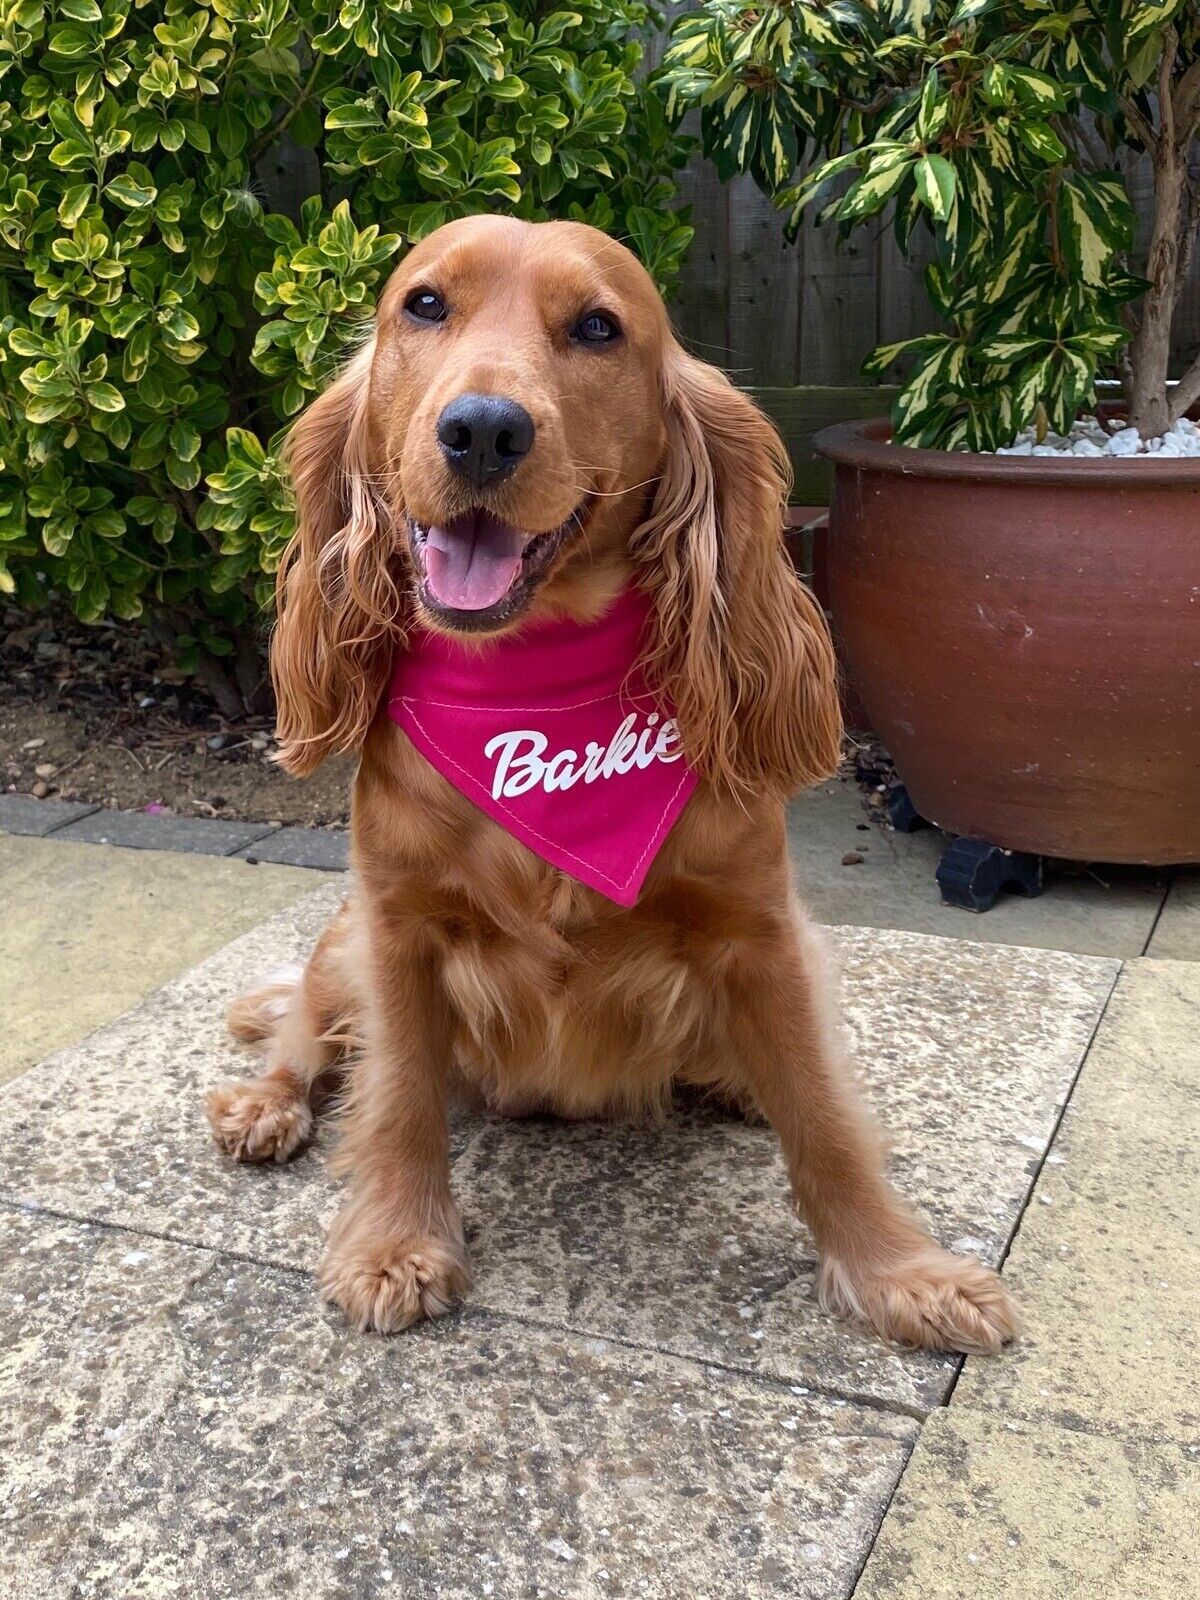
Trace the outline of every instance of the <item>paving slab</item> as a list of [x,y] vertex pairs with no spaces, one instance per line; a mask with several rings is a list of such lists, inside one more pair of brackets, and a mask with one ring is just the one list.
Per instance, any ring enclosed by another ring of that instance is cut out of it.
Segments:
[[[812,1242],[790,1212],[783,1164],[772,1131],[693,1110],[646,1129],[584,1123],[463,1121],[454,1128],[455,1178],[478,1278],[471,1304],[852,1396],[870,1397],[920,1413],[942,1400],[958,1367],[954,1359],[898,1352],[830,1320],[814,1305]],[[0,1185],[7,1198],[161,1234],[304,1270],[314,1267],[337,1196],[324,1164],[324,1143],[289,1167],[239,1168],[212,1148],[201,1109],[204,1090],[228,1076],[253,1070],[253,1059],[223,1038],[222,1019],[228,1000],[258,974],[308,948],[341,895],[337,880],[164,988],[136,1011],[22,1079],[0,1105]],[[839,934],[849,1022],[876,1106],[893,1136],[895,1177],[946,1240],[999,1261],[1116,974],[1116,963],[1055,953],[982,947],[902,933],[846,930]]]
[[98,809],[94,804],[38,798],[31,795],[5,794],[0,796],[0,832],[21,836],[43,837]]
[[10,1212],[0,1276],[0,1519],[19,1535],[0,1542],[0,1593],[10,1600],[59,1596],[239,1600],[248,1595],[337,1600],[403,1595],[419,1600],[531,1596],[586,1600],[603,1595],[696,1600],[739,1594],[833,1600],[848,1594],[917,1430],[912,1420],[820,1401],[704,1367],[480,1316],[455,1318],[390,1341],[354,1334],[314,1300],[307,1280],[201,1250]]
[[1200,962],[1200,867],[1182,867],[1175,870],[1169,891],[1146,952],[1149,957]]
[[349,835],[347,831],[285,826],[236,852],[242,858],[250,857],[257,861],[331,871],[345,871],[349,863]]
[[[784,1165],[771,1130],[696,1113],[634,1136],[619,1128],[546,1122],[535,1129],[494,1122],[469,1144],[454,1175],[467,1212],[480,1303],[570,1326],[923,1412],[944,1399],[959,1363],[949,1358],[898,1352],[827,1317],[812,1300],[816,1259],[809,1234],[790,1215]],[[1013,949],[999,950],[890,931],[836,930],[848,1027],[869,1099],[890,1138],[892,1175],[944,1242],[999,1263],[1117,970],[1112,962]]]
[[[268,1171],[223,1160],[212,1145],[203,1112],[203,1095],[214,1083],[259,1069],[254,1053],[231,1042],[224,1030],[224,1013],[231,998],[279,965],[305,957],[344,895],[339,880],[314,889],[311,875],[301,870],[166,858],[205,876],[220,867],[234,877],[243,902],[276,875],[284,875],[291,895],[290,905],[157,991],[152,998],[6,1088],[0,1107],[0,1196],[44,1204],[61,1211],[141,1227],[305,1268],[316,1262],[315,1248],[331,1215],[337,1195],[322,1161],[305,1160]],[[22,1169],[3,1174],[6,1155],[15,1157],[18,1143],[27,1150]],[[62,1097],[72,1069],[85,1075],[64,1103]],[[150,859],[121,852],[107,853],[129,864]],[[82,1141],[72,1150],[72,1124]]]
[[1194,1357],[1200,1302],[1200,966],[1143,960],[1124,968],[1010,1256],[1006,1272],[1027,1316],[1027,1335],[1002,1363],[968,1363],[955,1397],[969,1405],[1129,1438],[1177,1441],[1200,1451],[1200,1393]]
[[1007,1419],[956,1404],[930,1417],[856,1589],[855,1600],[1180,1600],[1196,1591],[1196,1573],[1200,1566],[1200,1459],[1177,1445],[1140,1444]]
[[71,823],[56,835],[61,841],[113,845],[136,849],[166,851],[213,856],[227,856],[274,831],[276,824],[259,822],[240,823],[207,818],[181,817],[99,809]]
[[[988,913],[975,914],[942,905],[934,874],[948,837],[931,828],[906,836],[868,822],[857,784],[842,779],[819,787],[798,798],[788,810],[789,841],[799,892],[815,918],[827,924],[898,928],[987,943],[1011,944],[1125,958],[1143,954],[1167,892],[1167,875],[1160,870],[1097,866],[1092,872],[1051,865],[1048,891],[1034,900],[1005,894]],[[849,852],[863,855],[861,863],[845,866],[841,859]]]
[[311,876],[288,868],[251,868],[244,863],[62,843],[58,834],[47,839],[0,835],[0,879],[4,908],[0,924],[0,1082],[124,1012],[176,974],[312,888]]

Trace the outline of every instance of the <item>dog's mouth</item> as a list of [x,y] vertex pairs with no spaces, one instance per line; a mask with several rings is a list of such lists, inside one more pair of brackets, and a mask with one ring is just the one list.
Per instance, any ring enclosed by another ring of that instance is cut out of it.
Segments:
[[410,542],[421,579],[419,596],[423,605],[440,619],[464,631],[495,627],[520,613],[566,540],[583,528],[589,504],[585,502],[558,527],[532,536],[483,508],[476,508],[442,525],[423,523],[408,517]]

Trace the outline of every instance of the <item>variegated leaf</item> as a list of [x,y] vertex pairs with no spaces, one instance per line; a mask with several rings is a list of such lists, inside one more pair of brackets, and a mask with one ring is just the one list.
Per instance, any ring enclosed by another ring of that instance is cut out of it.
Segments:
[[758,152],[758,172],[769,189],[776,190],[786,183],[795,166],[797,157],[797,139],[793,123],[772,103],[767,103],[761,121]]
[[906,354],[914,354],[923,350],[940,348],[945,341],[945,335],[923,335],[882,345],[874,349],[862,363],[861,371],[864,376],[880,376]]
[[979,351],[980,356],[986,360],[998,362],[1010,362],[1028,357],[1045,348],[1047,341],[1039,337],[1017,334],[999,336],[987,342]]
[[937,221],[945,221],[949,216],[955,199],[956,183],[954,168],[945,157],[938,155],[924,155],[917,161],[914,170],[917,193],[921,201]]
[[1034,363],[1021,374],[1014,389],[1013,400],[1013,419],[1017,431],[1029,423],[1046,390],[1050,373],[1051,361],[1047,358]]
[[919,367],[902,390],[895,403],[893,416],[898,426],[909,426],[933,405],[944,406],[938,387],[946,371],[955,347],[955,341],[947,336],[939,348]]
[[1011,63],[1005,69],[1011,86],[1019,98],[1032,108],[1037,108],[1043,116],[1066,108],[1066,96],[1063,89],[1049,74],[1018,63]]
[[1135,7],[1132,13],[1123,23],[1128,39],[1135,40],[1148,31],[1159,31],[1175,20],[1184,11],[1194,5],[1195,0],[1147,0],[1147,2]]
[[937,0],[880,0],[879,10],[893,25],[924,39],[929,21],[936,9]]
[[1061,163],[1067,159],[1068,151],[1062,141],[1052,128],[1046,123],[1017,120],[1015,125],[1018,136],[1031,151],[1049,164]]
[[997,4],[999,0],[962,0],[951,17],[948,25],[952,28],[958,28],[969,22],[977,20],[988,12]]
[[1120,324],[1099,324],[1076,335],[1067,342],[1067,347],[1076,349],[1083,353],[1098,357],[1112,356],[1130,340],[1130,333]]
[[916,136],[926,148],[936,141],[949,120],[951,100],[949,91],[943,86],[936,70],[932,70],[926,76],[919,99],[915,127]]
[[1098,285],[1103,282],[1106,268],[1111,261],[1114,251],[1080,188],[1069,178],[1064,178],[1059,191],[1057,206],[1058,235],[1060,247],[1069,270],[1078,275],[1085,284]]
[[910,169],[911,163],[906,160],[898,160],[871,170],[855,183],[831,212],[841,221],[848,221],[874,214],[881,210],[900,186]]

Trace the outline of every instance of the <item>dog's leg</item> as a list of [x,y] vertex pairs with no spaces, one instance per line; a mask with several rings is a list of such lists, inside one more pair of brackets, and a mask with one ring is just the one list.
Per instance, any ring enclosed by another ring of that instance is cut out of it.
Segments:
[[886,1180],[881,1142],[859,1104],[841,1042],[822,950],[812,929],[799,919],[768,948],[758,943],[736,963],[730,995],[735,1050],[749,1084],[779,1135],[789,1167],[794,1196],[815,1237],[821,1259],[817,1292],[825,1308],[871,1324],[883,1335],[906,1345],[978,1353],[993,1352],[1018,1332],[1018,1317],[1000,1277],[974,1259],[940,1248]]
[[445,1314],[466,1292],[468,1281],[461,1221],[450,1188],[446,1095],[451,1043],[449,1009],[432,955],[409,941],[390,940],[379,918],[370,938],[370,988],[365,1051],[352,1068],[335,1167],[350,1179],[350,1193],[336,1218],[319,1275],[322,1297],[339,1305],[360,1330],[397,1331],[422,1318]]
[[216,1144],[229,1155],[242,1162],[288,1161],[310,1139],[313,1127],[313,1091],[318,1079],[332,1068],[345,1042],[338,1027],[352,1012],[339,954],[348,929],[344,913],[325,931],[303,972],[285,973],[232,1003],[229,1018],[230,1032],[246,1042],[266,1041],[267,1072],[255,1080],[226,1083],[208,1093],[206,1107]]

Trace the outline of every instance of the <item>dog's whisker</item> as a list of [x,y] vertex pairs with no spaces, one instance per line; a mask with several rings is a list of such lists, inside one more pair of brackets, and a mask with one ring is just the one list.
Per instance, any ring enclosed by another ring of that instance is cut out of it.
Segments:
[[622,498],[650,486],[658,481],[660,476],[656,475],[618,490],[606,491],[590,487],[587,492],[590,497],[597,498]]

